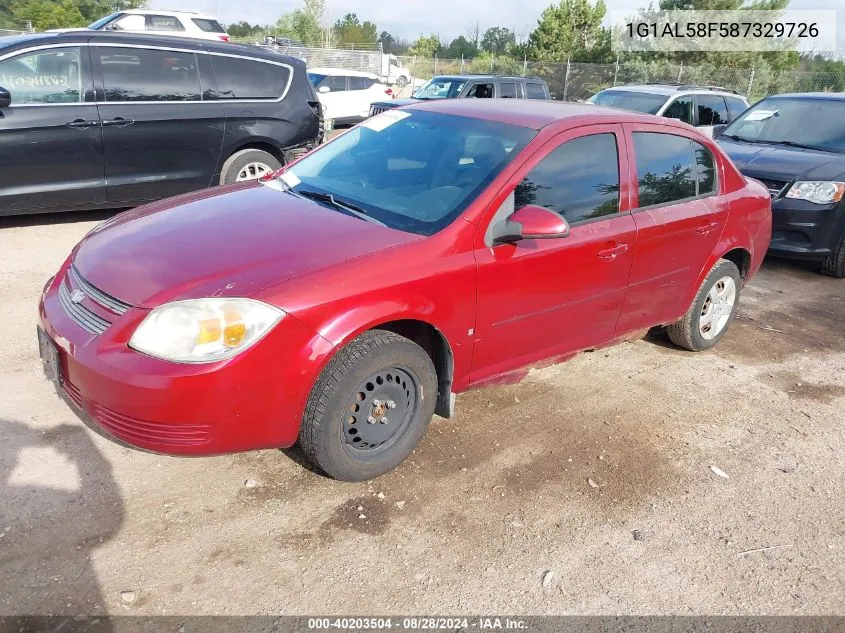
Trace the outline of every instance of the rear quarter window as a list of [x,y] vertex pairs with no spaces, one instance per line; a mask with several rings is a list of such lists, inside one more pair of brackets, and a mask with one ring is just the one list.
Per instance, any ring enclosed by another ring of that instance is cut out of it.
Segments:
[[545,90],[542,84],[536,83],[526,83],[524,86],[526,99],[538,99],[543,100],[547,99]]
[[196,18],[192,18],[192,22],[202,31],[212,33],[225,33],[225,30],[220,23],[215,20]]
[[724,97],[727,104],[729,115],[729,119],[731,120],[735,119],[747,109],[745,102],[741,99],[736,97]]
[[290,80],[290,71],[288,67],[255,59],[232,57],[221,55],[210,55],[217,83],[219,99],[275,100],[279,99],[284,95]]

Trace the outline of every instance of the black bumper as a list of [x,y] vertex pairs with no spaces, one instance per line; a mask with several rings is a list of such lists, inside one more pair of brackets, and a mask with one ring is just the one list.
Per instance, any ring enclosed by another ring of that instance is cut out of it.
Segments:
[[769,249],[770,254],[794,259],[821,260],[829,256],[837,247],[845,233],[845,201],[828,205],[820,205],[801,200],[781,198],[772,201],[772,237]]

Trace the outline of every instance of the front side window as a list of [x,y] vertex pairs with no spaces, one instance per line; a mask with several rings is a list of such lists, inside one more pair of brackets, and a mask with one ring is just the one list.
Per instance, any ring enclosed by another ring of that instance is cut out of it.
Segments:
[[459,95],[466,83],[466,81],[462,79],[438,77],[434,77],[425,84],[413,94],[413,98],[424,100],[435,99],[454,98]]
[[195,53],[190,53],[151,49],[92,47],[93,54],[99,59],[104,85],[106,102],[147,101],[200,101],[201,97],[200,80]]
[[[668,204],[697,196],[699,188],[698,177],[703,179],[702,188],[714,187],[715,179],[712,156],[707,149],[685,137],[663,133],[654,133],[634,132],[633,137],[636,157],[639,198],[639,207]],[[699,159],[702,164],[699,172]],[[694,152],[694,145],[698,146]]]
[[431,235],[446,227],[477,197],[536,134],[536,130],[504,123],[431,112],[391,110],[368,120],[306,156],[279,177],[282,181],[293,185],[292,192],[302,196],[330,193],[338,201],[357,206],[374,219],[396,229],[423,235]]
[[468,98],[493,98],[493,84],[482,83],[484,84],[474,84],[469,90],[466,96]]
[[663,114],[663,117],[677,119],[688,124],[693,124],[693,104],[692,97],[679,97],[673,101],[666,109]]
[[[290,71],[288,67],[256,60],[219,55],[210,55],[218,87],[220,99],[272,100],[280,99],[286,90],[290,77]],[[340,80],[345,81],[341,76]]]
[[617,142],[614,134],[605,133],[581,137],[564,143],[555,149],[538,163],[515,189],[515,209],[531,204],[547,208],[560,214],[571,224],[619,213],[619,175]]
[[785,96],[783,97],[769,97],[759,102],[747,110],[721,133],[719,138],[758,143],[808,148],[840,153],[845,153],[845,100],[832,98],[798,98]]
[[345,76],[326,76],[320,84],[320,87],[327,87],[332,92],[346,91],[347,87],[347,80]]
[[152,15],[148,15],[146,18],[146,30],[151,31],[172,31],[176,32],[185,30],[180,20],[176,17],[172,16]]
[[723,125],[729,122],[728,113],[724,98],[718,95],[697,95],[698,125],[703,126]]
[[0,61],[0,85],[11,93],[13,105],[70,103],[78,103],[83,101],[80,55],[80,49],[75,46],[25,54]]

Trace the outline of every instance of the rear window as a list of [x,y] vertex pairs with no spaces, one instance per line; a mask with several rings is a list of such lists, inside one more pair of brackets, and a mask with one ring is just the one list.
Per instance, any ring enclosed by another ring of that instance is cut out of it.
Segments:
[[204,32],[215,33],[224,33],[226,32],[220,23],[215,20],[196,18],[192,18],[193,23]]
[[526,83],[524,87],[525,87],[525,94],[527,99],[546,99],[546,93],[544,88],[542,84],[536,83]]
[[664,95],[624,90],[605,90],[594,95],[589,102],[599,105],[614,107],[646,113],[651,114],[656,114],[667,100],[667,96]]
[[258,60],[217,55],[210,55],[217,83],[219,99],[228,99],[273,100],[282,98],[290,78],[290,71],[287,67]]

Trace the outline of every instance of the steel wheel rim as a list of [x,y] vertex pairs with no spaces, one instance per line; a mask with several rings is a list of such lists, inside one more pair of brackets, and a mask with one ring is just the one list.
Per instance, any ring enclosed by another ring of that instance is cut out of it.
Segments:
[[271,168],[266,164],[258,162],[253,162],[244,166],[238,173],[236,178],[236,182],[240,182],[259,178],[271,172]]
[[360,461],[375,460],[402,440],[411,428],[414,420],[418,417],[421,401],[420,396],[420,382],[413,371],[406,367],[392,366],[374,372],[358,383],[346,403],[342,427],[343,446],[347,454]]
[[720,334],[726,327],[731,317],[736,300],[737,292],[737,286],[735,280],[730,276],[724,276],[714,283],[707,295],[699,317],[699,334],[706,340],[711,340]]

